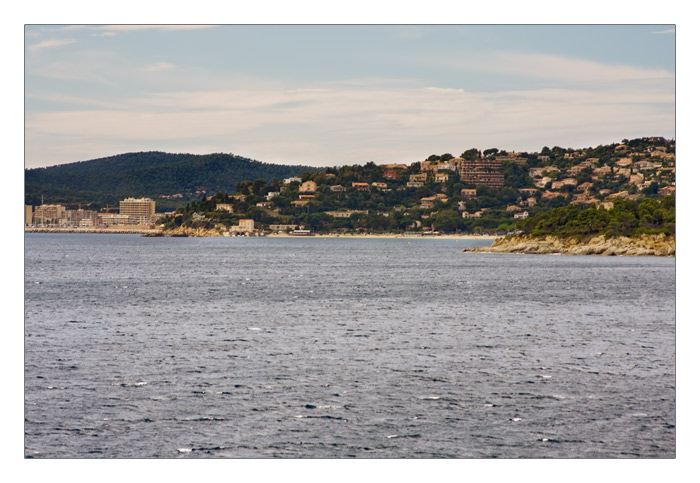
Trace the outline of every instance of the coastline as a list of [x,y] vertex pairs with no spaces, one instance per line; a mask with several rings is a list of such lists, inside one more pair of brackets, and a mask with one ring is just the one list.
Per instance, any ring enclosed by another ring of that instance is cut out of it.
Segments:
[[424,236],[416,235],[392,234],[317,234],[306,236],[299,236],[287,234],[271,234],[266,237],[285,238],[341,238],[364,239],[438,239],[461,240],[494,240],[498,237],[491,235],[456,235],[458,234],[448,235],[445,234]]
[[68,233],[91,234],[137,234],[153,236],[157,236],[163,232],[159,229],[150,228],[143,226],[138,226],[134,228],[122,227],[108,228],[70,228],[48,227],[25,227],[24,232],[27,233]]
[[[221,231],[215,230],[191,229],[163,230],[143,227],[133,228],[124,227],[114,228],[71,228],[25,227],[25,233],[71,233],[88,234],[92,233],[107,234],[138,234],[148,236],[181,237],[224,237]],[[316,238],[377,239],[436,239],[459,240],[497,240],[497,235],[450,234],[428,235],[424,236],[416,234],[314,234],[302,236],[283,233],[271,233],[260,237],[264,238]]]
[[642,235],[638,237],[610,237],[598,236],[579,239],[572,237],[547,236],[543,237],[524,236],[498,237],[491,246],[463,250],[468,252],[509,253],[534,254],[594,255],[611,256],[652,256],[675,257],[675,236],[657,235]]

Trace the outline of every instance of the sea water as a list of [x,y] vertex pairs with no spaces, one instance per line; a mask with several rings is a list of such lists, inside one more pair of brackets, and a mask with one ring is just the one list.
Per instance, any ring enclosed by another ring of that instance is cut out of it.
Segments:
[[464,248],[488,244],[486,240],[294,238],[149,238],[132,235],[26,234],[25,239],[24,359],[25,363],[25,457],[42,458],[671,458],[675,456],[675,258],[518,255],[462,252]]

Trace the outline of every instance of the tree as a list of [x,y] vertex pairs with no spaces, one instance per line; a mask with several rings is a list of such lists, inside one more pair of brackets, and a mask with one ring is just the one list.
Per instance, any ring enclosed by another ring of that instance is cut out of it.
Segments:
[[471,148],[471,149],[466,150],[459,156],[462,158],[466,160],[470,160],[478,158],[479,151],[475,148]]
[[433,222],[434,229],[440,231],[447,233],[452,233],[458,230],[461,224],[461,217],[459,213],[453,210],[442,210],[437,213]]
[[658,194],[658,191],[659,187],[657,182],[656,181],[652,181],[648,187],[643,189],[642,192],[645,195],[650,196],[654,196]]

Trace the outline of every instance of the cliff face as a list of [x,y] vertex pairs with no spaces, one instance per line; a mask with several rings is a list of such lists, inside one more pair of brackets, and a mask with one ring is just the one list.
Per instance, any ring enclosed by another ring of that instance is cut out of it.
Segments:
[[622,237],[606,238],[601,236],[580,240],[573,238],[563,238],[552,236],[543,237],[517,236],[496,239],[492,246],[465,250],[467,251],[505,253],[550,254],[556,253],[571,255],[641,256],[675,256],[675,237],[661,234],[659,235],[644,235],[634,238]]

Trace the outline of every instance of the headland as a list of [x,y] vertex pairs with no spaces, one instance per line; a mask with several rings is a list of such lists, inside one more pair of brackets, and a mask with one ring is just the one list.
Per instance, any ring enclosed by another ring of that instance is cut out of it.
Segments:
[[606,237],[601,235],[589,237],[530,236],[526,235],[497,238],[491,246],[463,250],[471,252],[543,254],[590,255],[619,256],[654,256],[675,257],[675,237],[662,234],[642,235],[635,237]]

